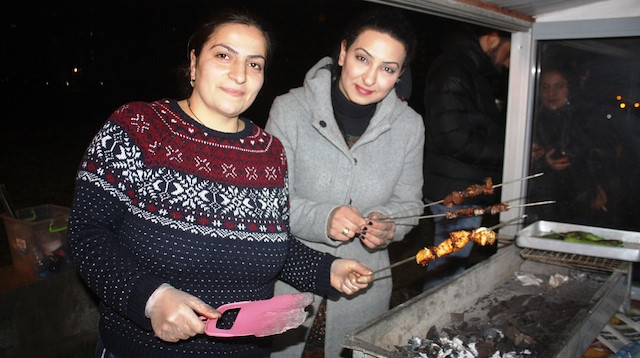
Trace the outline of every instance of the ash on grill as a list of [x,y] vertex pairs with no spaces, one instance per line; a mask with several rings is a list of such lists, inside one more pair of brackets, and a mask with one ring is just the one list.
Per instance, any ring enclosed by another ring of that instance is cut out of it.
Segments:
[[484,357],[499,358],[545,358],[545,350],[557,337],[573,318],[589,307],[589,299],[606,279],[605,275],[596,272],[572,271],[567,276],[555,275],[548,276],[517,272],[512,279],[505,282],[490,294],[482,298],[471,308],[464,312],[451,314],[451,321],[440,329],[433,325],[424,338],[413,336],[406,345],[396,347],[398,353],[409,358],[455,357],[460,358]]

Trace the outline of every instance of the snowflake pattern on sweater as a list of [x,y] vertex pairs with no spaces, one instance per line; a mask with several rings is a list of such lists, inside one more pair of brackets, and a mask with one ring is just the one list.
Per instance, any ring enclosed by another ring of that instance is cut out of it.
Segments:
[[335,294],[328,281],[332,256],[313,251],[290,236],[288,228],[289,212],[286,174],[287,163],[283,147],[277,139],[245,119],[245,129],[239,133],[223,133],[210,130],[191,120],[174,100],[166,99],[149,103],[132,102],[117,109],[94,138],[86,152],[78,172],[69,229],[69,242],[72,258],[81,276],[100,299],[100,335],[106,347],[115,354],[125,357],[171,357],[217,355],[240,357],[258,357],[268,355],[269,338],[248,337],[218,339],[214,337],[200,336],[176,343],[168,343],[155,338],[148,318],[144,317],[144,307],[148,298],[159,285],[166,282],[201,299],[214,307],[231,302],[272,298],[275,279],[280,278],[303,291]]

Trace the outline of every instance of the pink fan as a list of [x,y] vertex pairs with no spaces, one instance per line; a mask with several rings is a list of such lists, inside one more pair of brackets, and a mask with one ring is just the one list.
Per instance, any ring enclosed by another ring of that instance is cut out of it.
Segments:
[[312,303],[314,299],[313,294],[309,293],[299,293],[295,294],[288,294],[275,296],[271,299],[256,301],[247,301],[225,304],[216,309],[224,316],[225,312],[232,310],[237,310],[237,314],[231,328],[217,328],[218,319],[210,319],[206,320],[205,333],[210,336],[228,337],[253,335],[259,337],[278,334],[297,327],[301,325],[307,317],[306,307]]

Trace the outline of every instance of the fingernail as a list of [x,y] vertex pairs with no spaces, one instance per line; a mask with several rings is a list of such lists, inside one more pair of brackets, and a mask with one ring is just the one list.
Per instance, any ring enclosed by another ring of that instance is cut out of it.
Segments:
[[373,225],[372,221],[370,221],[369,220],[368,225]]
[[362,231],[366,231],[368,228],[368,226],[366,226],[362,228]]

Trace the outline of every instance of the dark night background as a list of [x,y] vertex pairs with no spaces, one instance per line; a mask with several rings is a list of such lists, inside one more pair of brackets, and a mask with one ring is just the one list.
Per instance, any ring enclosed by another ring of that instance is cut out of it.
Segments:
[[[146,1],[114,2],[49,2],[37,6],[32,3],[22,2],[2,11],[2,53],[0,69],[0,82],[4,95],[3,117],[0,133],[0,183],[4,183],[17,209],[44,204],[70,206],[74,175],[82,154],[92,137],[113,110],[122,104],[135,100],[149,101],[165,97],[180,97],[178,87],[178,71],[186,62],[186,45],[189,36],[205,15],[220,7],[244,5],[256,9],[271,23],[276,43],[274,55],[268,65],[265,84],[254,105],[244,115],[261,126],[265,123],[270,105],[274,97],[300,85],[307,70],[323,56],[331,54],[342,30],[353,14],[378,5],[367,1],[323,0],[302,1],[292,0],[270,1],[194,1],[166,3]],[[428,62],[438,51],[439,28],[445,19],[417,13],[409,13],[421,43],[412,68],[414,88],[411,104],[420,112],[420,79]]]
[[[244,115],[263,127],[274,97],[300,85],[307,70],[323,56],[331,55],[347,22],[356,14],[378,4],[357,0],[192,1],[166,3],[144,0],[99,2],[90,1],[52,2],[36,5],[30,2],[16,2],[11,9],[5,8],[0,15],[2,26],[1,30],[0,85],[3,95],[2,126],[0,130],[0,181],[7,189],[16,209],[51,204],[69,207],[71,203],[74,179],[82,154],[92,138],[113,110],[127,102],[137,100],[149,101],[167,97],[182,98],[178,85],[179,71],[186,63],[188,37],[205,17],[217,8],[245,6],[256,10],[269,21],[275,42],[274,55],[267,67],[265,84],[255,103]],[[420,43],[412,66],[413,90],[409,103],[421,114],[422,79],[429,62],[440,52],[440,37],[446,24],[453,24],[451,20],[420,13],[408,12]],[[0,221],[0,266],[9,264],[2,253],[8,248],[4,227]]]

